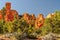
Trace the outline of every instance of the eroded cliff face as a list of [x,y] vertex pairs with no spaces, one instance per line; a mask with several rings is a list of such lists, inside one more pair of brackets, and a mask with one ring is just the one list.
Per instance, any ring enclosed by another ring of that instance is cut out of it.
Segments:
[[11,7],[11,3],[9,2],[8,1],[5,5],[5,10],[4,11],[5,15],[4,16],[2,11],[0,11],[0,19],[4,18],[5,22],[12,21],[14,20],[14,16],[17,20],[18,18],[18,12],[16,10],[12,10]]
[[44,23],[44,18],[43,14],[39,14],[37,18],[36,19],[35,24],[36,28],[40,28]]
[[0,20],[4,18],[2,18],[2,13],[0,9]]

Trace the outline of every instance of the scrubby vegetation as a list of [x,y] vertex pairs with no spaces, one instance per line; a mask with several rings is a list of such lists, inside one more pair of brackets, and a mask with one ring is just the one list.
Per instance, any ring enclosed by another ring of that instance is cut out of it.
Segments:
[[[53,33],[60,34],[60,11],[56,11],[55,13],[54,11],[54,16],[50,18],[45,18],[44,23],[44,25],[40,28],[36,30],[35,25],[33,26],[30,24],[26,23],[26,22],[23,18],[22,16],[20,19],[16,19],[15,17],[14,21],[10,22],[4,22],[4,20],[0,20],[0,34],[11,33],[12,33],[16,32],[17,34],[16,38],[17,36],[19,40],[19,38],[20,38],[22,34],[26,33],[27,37],[32,38],[37,38],[37,37],[46,35],[51,32]],[[2,11],[3,11],[3,10],[2,9]],[[31,21],[32,21],[32,20],[31,19]]]
[[[60,11],[58,11],[54,12],[52,16],[48,18],[46,16],[44,19],[43,25],[40,27],[37,26],[38,28],[35,27],[36,24],[35,23],[36,19],[34,19],[29,16],[29,18],[30,18],[32,19],[27,19],[27,21],[24,19],[23,14],[21,18],[19,14],[19,19],[16,18],[14,14],[14,20],[13,21],[5,22],[4,17],[5,13],[5,8],[4,8],[0,11],[2,11],[2,14],[3,18],[1,19],[0,20],[0,34],[5,34],[10,33],[14,34],[16,38],[20,40],[22,37],[23,39],[23,36],[30,38],[31,38],[35,39],[41,37],[39,36],[44,36],[50,33],[59,34],[60,34]],[[40,22],[43,21],[42,19]],[[29,15],[28,13],[27,15]],[[0,16],[0,18],[1,18],[1,17]],[[26,18],[26,17],[25,16],[25,18]],[[36,16],[36,18],[37,18],[37,17]],[[37,19],[37,21],[38,21],[38,20]]]

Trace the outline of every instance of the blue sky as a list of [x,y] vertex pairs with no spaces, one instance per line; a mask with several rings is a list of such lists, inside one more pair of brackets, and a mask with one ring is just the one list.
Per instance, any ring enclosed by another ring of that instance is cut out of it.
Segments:
[[52,13],[57,10],[60,10],[60,0],[0,0],[0,9],[2,9],[3,5],[4,7],[6,2],[11,2],[12,6],[12,9],[17,10],[19,14],[22,14],[26,12],[30,14],[34,13],[36,16],[40,13],[44,14],[44,16],[49,15],[47,14]]

